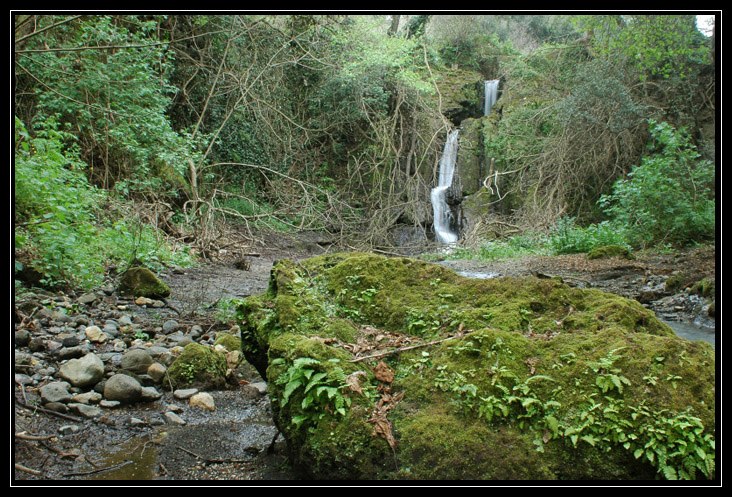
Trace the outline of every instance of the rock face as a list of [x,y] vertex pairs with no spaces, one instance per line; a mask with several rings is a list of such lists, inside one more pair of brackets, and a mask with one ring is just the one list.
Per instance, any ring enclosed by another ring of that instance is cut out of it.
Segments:
[[442,114],[456,126],[468,118],[481,116],[483,112],[483,101],[484,77],[478,72],[457,69],[445,71],[441,74],[441,79],[438,83],[442,98]]
[[318,479],[602,479],[709,478],[714,476],[715,396],[715,355],[710,344],[681,339],[637,302],[595,290],[571,288],[554,279],[468,279],[440,266],[404,258],[389,258],[364,254],[332,255],[298,262],[280,261],[273,266],[268,292],[239,302],[244,354],[268,382],[275,419],[287,439],[292,458]]

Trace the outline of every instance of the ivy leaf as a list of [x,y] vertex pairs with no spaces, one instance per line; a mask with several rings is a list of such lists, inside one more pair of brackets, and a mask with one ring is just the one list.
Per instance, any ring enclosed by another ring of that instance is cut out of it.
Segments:
[[581,439],[589,444],[594,447],[597,441],[592,435],[585,435],[581,437]]
[[706,460],[707,459],[707,455],[704,450],[700,447],[696,446],[695,450],[697,454],[702,460]]
[[553,416],[550,415],[545,418],[546,426],[555,436],[558,432],[559,426],[559,421]]

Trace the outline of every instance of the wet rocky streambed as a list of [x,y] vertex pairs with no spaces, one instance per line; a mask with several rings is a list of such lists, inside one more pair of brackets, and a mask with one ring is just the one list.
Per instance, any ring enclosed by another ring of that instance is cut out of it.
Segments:
[[[132,403],[110,401],[104,389],[70,385],[62,368],[68,361],[92,354],[101,359],[107,381],[116,374],[132,350],[144,350],[154,363],[166,368],[185,345],[192,342],[214,346],[221,334],[237,334],[233,321],[224,319],[220,302],[265,292],[273,262],[283,257],[300,258],[310,254],[279,251],[248,258],[245,265],[225,257],[213,263],[191,269],[167,271],[159,275],[172,289],[169,299],[143,301],[119,296],[111,285],[85,295],[30,294],[16,301],[14,356],[14,481],[18,484],[38,484],[51,481],[192,480],[297,480],[301,478],[288,464],[284,441],[273,424],[265,382],[246,361],[231,362],[226,388],[199,392],[167,387],[162,380],[146,373],[141,375],[142,396]],[[715,274],[715,254],[713,245],[672,255],[654,255],[631,260],[616,258],[589,260],[583,255],[526,258],[492,263],[464,260],[443,260],[437,262],[470,278],[511,276],[559,277],[569,285],[596,288],[636,299],[648,307],[685,339],[715,342],[713,295],[704,297],[693,290],[699,280],[713,281]]]

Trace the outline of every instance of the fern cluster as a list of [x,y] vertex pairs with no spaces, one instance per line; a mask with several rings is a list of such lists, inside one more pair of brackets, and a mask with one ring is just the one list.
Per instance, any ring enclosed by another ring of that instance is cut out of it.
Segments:
[[[319,360],[308,357],[298,357],[288,369],[275,380],[276,384],[285,386],[278,400],[281,407],[285,407],[294,397],[301,399],[298,407],[302,414],[292,415],[292,423],[298,428],[313,429],[321,419],[329,415],[345,416],[351,402],[350,398],[344,395],[342,390],[346,385],[346,374],[340,367],[333,368],[327,373],[318,370]],[[272,361],[272,365],[284,363],[284,359],[280,358]]]

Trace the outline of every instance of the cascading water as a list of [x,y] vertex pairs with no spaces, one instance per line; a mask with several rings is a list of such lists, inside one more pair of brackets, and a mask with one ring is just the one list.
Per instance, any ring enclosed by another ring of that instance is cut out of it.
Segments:
[[[434,228],[436,240],[445,244],[454,244],[458,238],[458,233],[453,229],[454,221],[453,216],[447,201],[448,190],[452,184],[457,156],[458,142],[458,130],[454,130],[448,136],[440,162],[439,179],[438,186],[431,190],[431,198],[434,216]],[[484,115],[488,115],[497,98],[499,80],[485,80],[484,85]]]
[[498,88],[499,80],[486,80],[484,83],[484,90],[485,94],[484,99],[484,115],[488,115],[492,107],[495,103],[497,99],[497,92]]
[[457,155],[458,135],[458,130],[454,130],[448,136],[440,162],[439,177],[438,186],[431,190],[431,199],[433,207],[434,219],[434,230],[437,241],[447,244],[455,243],[458,237],[457,233],[453,231],[450,225],[451,217],[450,209],[447,203],[447,192],[452,183]]

